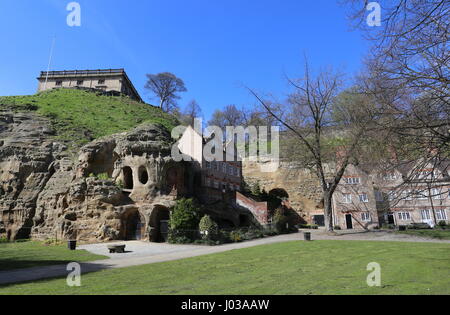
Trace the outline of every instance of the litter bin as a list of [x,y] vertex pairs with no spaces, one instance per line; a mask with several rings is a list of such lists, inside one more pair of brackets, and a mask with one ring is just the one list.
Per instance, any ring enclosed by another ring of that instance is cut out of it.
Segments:
[[311,232],[303,232],[304,236],[304,240],[307,241],[311,241]]
[[76,245],[77,241],[75,240],[69,240],[68,243],[68,248],[71,250],[76,250]]

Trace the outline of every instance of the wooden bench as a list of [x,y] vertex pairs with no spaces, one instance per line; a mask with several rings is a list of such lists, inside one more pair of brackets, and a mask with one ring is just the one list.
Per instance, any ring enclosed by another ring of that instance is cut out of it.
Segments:
[[107,246],[110,253],[124,253],[125,251],[125,246],[127,245],[109,245]]

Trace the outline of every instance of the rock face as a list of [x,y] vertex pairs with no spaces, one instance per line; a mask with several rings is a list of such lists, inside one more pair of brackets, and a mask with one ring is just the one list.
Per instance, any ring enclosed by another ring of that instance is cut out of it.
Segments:
[[192,190],[188,167],[181,162],[174,162],[170,156],[171,142],[170,136],[164,128],[156,125],[143,125],[130,132],[119,134],[96,140],[82,148],[75,156],[69,154],[64,146],[52,140],[53,131],[47,120],[30,113],[0,112],[0,236],[10,239],[25,238],[43,239],[52,238],[66,239],[71,238],[86,240],[145,239],[157,240],[161,238],[160,223],[169,217],[169,209],[179,196],[187,196]]
[[[306,222],[313,223],[314,215],[323,215],[323,199],[319,181],[315,175],[309,170],[296,163],[287,161],[281,161],[279,168],[276,172],[262,172],[260,163],[255,162],[243,161],[243,175],[247,184],[252,184],[259,183],[260,187],[268,192],[274,190],[286,192],[291,206]],[[328,165],[325,170],[329,172]]]

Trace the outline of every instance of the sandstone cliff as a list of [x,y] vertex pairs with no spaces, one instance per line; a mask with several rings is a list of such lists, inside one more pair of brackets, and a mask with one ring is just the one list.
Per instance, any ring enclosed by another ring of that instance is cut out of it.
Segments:
[[[76,238],[86,240],[109,240],[127,237],[131,233],[141,233],[141,238],[151,232],[144,230],[136,232],[136,225],[152,227],[151,219],[156,223],[159,216],[166,214],[156,214],[154,210],[165,210],[172,205],[177,196],[189,188],[184,179],[184,164],[173,162],[170,156],[170,135],[162,126],[147,124],[138,127],[131,131],[102,138],[88,144],[75,153],[68,151],[66,147],[56,141],[50,121],[31,112],[19,113],[3,110],[0,114],[0,236],[10,239],[27,238],[43,239],[50,238]],[[139,216],[145,213],[145,219]],[[129,225],[130,217],[133,222]]]

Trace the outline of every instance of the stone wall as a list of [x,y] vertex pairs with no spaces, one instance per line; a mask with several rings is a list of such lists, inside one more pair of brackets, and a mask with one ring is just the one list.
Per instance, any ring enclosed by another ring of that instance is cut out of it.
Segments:
[[[313,216],[323,214],[323,200],[320,185],[316,175],[309,170],[294,162],[285,161],[281,161],[277,172],[263,172],[260,164],[256,162],[251,162],[247,160],[243,162],[243,177],[246,183],[251,185],[259,182],[260,187],[268,192],[274,189],[283,189],[288,193],[290,205],[300,216],[305,221],[312,223]],[[330,171],[329,166],[326,166],[326,172]]]

